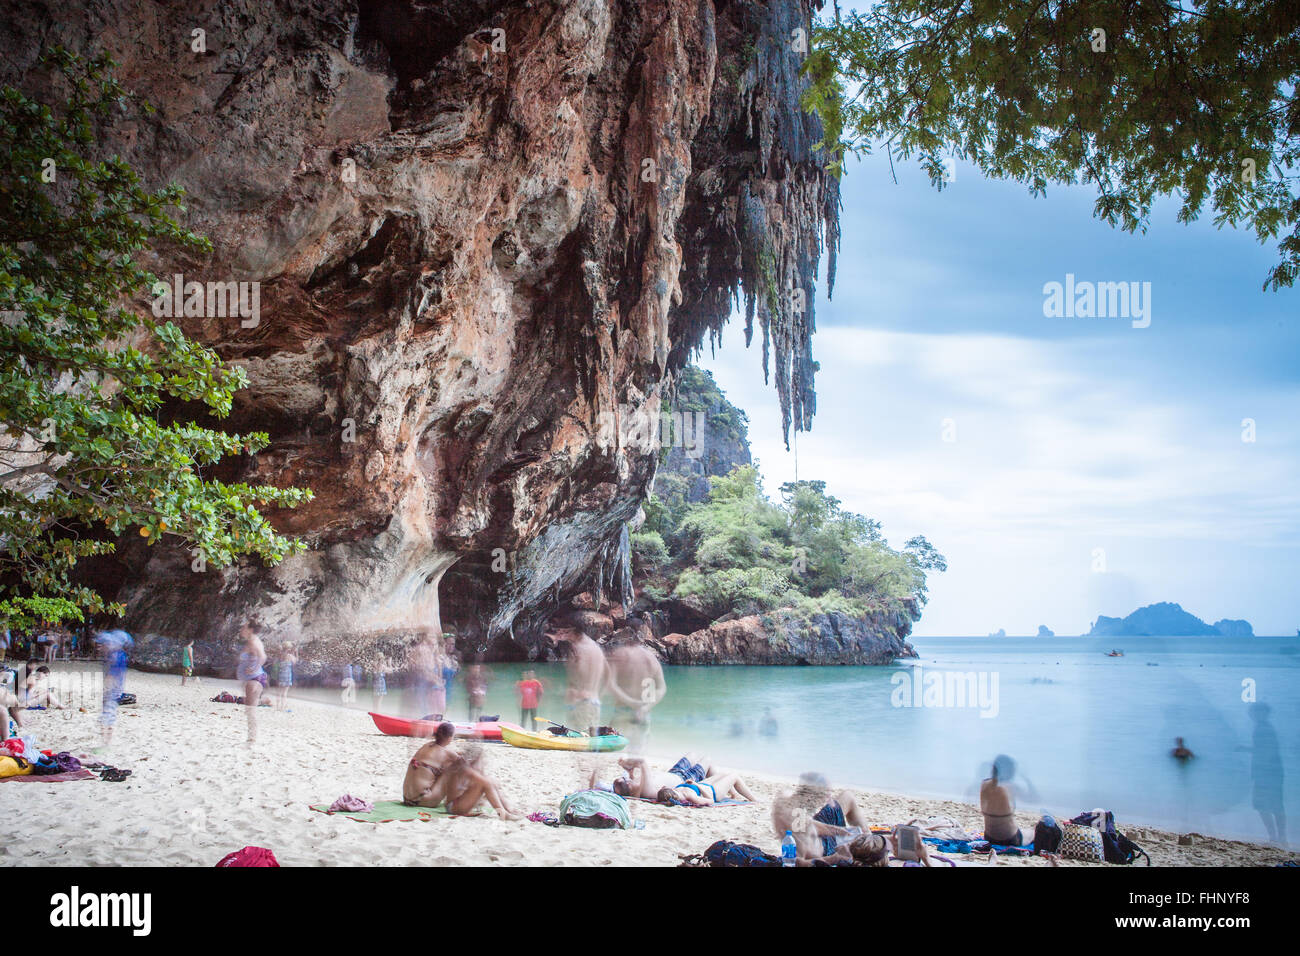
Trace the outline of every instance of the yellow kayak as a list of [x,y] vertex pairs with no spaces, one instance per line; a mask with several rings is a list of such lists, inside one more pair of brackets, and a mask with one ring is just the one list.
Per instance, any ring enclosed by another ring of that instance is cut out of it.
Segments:
[[499,722],[502,738],[509,745],[524,749],[559,751],[609,752],[623,750],[628,742],[625,737],[615,734],[593,737],[571,731],[569,736],[558,736],[548,732],[538,733],[525,730],[521,727],[505,722]]

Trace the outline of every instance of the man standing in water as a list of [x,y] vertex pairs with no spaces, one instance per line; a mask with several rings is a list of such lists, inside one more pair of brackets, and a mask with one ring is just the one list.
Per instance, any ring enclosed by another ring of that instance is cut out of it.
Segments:
[[607,664],[600,648],[585,632],[568,624],[546,634],[556,644],[568,644],[566,700],[568,704],[568,722],[574,729],[583,730],[591,736],[597,736],[600,720],[600,695],[607,679]]
[[660,661],[642,642],[640,629],[646,626],[641,621],[635,621],[614,634],[615,645],[608,655],[610,677],[608,687],[616,702],[616,727],[629,739],[629,754],[644,754],[648,743],[651,709],[666,696],[666,683]]

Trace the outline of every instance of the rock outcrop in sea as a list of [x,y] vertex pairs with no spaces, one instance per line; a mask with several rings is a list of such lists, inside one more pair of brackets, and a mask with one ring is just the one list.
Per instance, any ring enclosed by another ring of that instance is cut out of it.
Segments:
[[[213,470],[223,480],[311,486],[315,501],[271,518],[310,549],[270,570],[253,563],[195,572],[185,548],[124,540],[92,581],[128,606],[125,627],[150,642],[197,638],[201,659],[225,660],[241,622],[259,620],[270,644],[293,639],[317,656],[346,654],[425,627],[454,627],[464,651],[513,656],[540,649],[540,626],[571,594],[609,582],[616,600],[627,600],[627,530],[655,476],[660,422],[675,377],[702,344],[719,341],[737,299],[744,303],[746,343],[756,327],[788,428],[807,429],[814,412],[813,301],[823,251],[833,280],[840,194],[818,150],[820,123],[801,110],[801,51],[791,38],[808,27],[818,0],[284,0],[276,3],[118,0],[101,4],[10,4],[0,26],[0,79],[35,92],[51,82],[36,58],[48,44],[112,54],[123,83],[159,109],[150,115],[129,104],[100,131],[104,149],[131,162],[151,188],[172,180],[189,191],[184,223],[214,242],[206,259],[164,255],[146,264],[159,276],[260,283],[260,323],[202,316],[179,319],[186,332],[250,375],[225,427],[269,432],[269,448]],[[206,29],[205,51],[191,49],[194,28]]]
[[1246,637],[1253,636],[1253,629],[1249,622],[1242,620],[1221,620],[1211,625],[1181,608],[1177,603],[1161,602],[1140,608],[1124,618],[1099,616],[1092,626],[1088,636],[1093,637],[1136,636],[1215,636]]

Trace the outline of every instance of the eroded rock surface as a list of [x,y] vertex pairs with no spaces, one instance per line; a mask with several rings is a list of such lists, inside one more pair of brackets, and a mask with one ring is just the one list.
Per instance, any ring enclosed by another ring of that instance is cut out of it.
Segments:
[[[215,252],[202,262],[164,255],[154,271],[199,281],[259,281],[260,322],[204,316],[180,319],[187,332],[248,370],[251,381],[226,426],[269,431],[273,444],[259,456],[224,465],[221,477],[313,487],[313,504],[273,516],[278,528],[304,537],[311,550],[271,570],[252,565],[194,572],[187,551],[124,541],[113,573],[132,631],[229,645],[242,619],[256,615],[271,639],[363,644],[367,635],[450,624],[464,647],[514,655],[537,643],[537,626],[560,601],[602,575],[617,589],[626,527],[654,476],[658,434],[623,424],[642,413],[655,421],[670,398],[674,373],[709,336],[718,337],[739,295],[772,354],[772,376],[794,428],[808,427],[813,410],[811,339],[815,279],[824,242],[837,244],[838,189],[814,154],[820,126],[800,111],[796,30],[809,28],[809,0],[448,0],[441,2],[306,0],[154,3],[108,0],[0,4],[3,81],[39,90],[50,78],[35,62],[43,43],[112,53],[123,83],[159,108],[152,117],[131,107],[106,131],[106,144],[143,171],[151,186],[174,180],[189,190],[188,226],[212,238]],[[194,30],[203,30],[206,52],[193,52]],[[794,288],[805,290],[806,310],[794,308]]]

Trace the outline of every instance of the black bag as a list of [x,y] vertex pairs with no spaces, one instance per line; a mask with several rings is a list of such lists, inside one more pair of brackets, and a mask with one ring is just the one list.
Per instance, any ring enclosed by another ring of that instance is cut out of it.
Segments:
[[778,857],[765,853],[753,845],[736,843],[731,841],[723,840],[716,842],[707,849],[703,856],[710,866],[727,867],[780,867],[783,863]]
[[1102,836],[1104,857],[1107,863],[1124,864],[1132,864],[1139,854],[1146,859],[1146,865],[1150,866],[1150,858],[1139,846],[1122,833],[1115,831],[1103,831]]
[[1044,818],[1037,822],[1034,832],[1033,841],[1035,854],[1054,853],[1058,851],[1062,838],[1062,829],[1054,822],[1050,823]]
[[121,705],[133,705],[137,703],[136,695],[132,693],[120,693],[117,703]]

